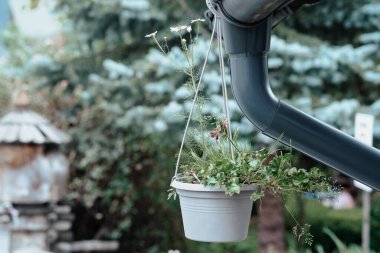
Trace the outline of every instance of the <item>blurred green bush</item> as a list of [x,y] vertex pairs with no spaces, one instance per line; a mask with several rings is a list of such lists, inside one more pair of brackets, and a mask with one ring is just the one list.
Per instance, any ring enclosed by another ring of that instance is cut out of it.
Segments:
[[375,250],[379,252],[380,252],[380,195],[377,191],[376,193],[372,194],[371,209],[371,232],[370,230],[371,236],[371,247]]
[[[326,251],[321,244],[319,244],[314,247],[316,252],[319,253],[327,253],[325,252],[332,253],[330,252],[337,253],[363,253],[363,250],[361,246],[356,244],[349,243],[345,243],[340,239],[329,229],[325,228],[323,231],[329,238],[331,242],[333,242],[337,249],[333,251]],[[301,252],[302,251],[292,248],[291,248],[289,249],[288,249],[287,253],[301,253]],[[307,249],[303,251],[302,252],[308,253],[311,253],[312,251],[311,249]],[[370,251],[370,253],[374,253],[374,251]]]
[[[318,200],[303,200],[305,217],[299,219],[303,219],[305,223],[311,224],[311,232],[314,237],[314,245],[321,245],[326,252],[332,252],[336,249],[336,245],[324,231],[327,228],[331,230],[339,239],[347,244],[354,244],[361,245],[362,213],[362,208],[346,209],[342,209],[338,210],[323,206]],[[380,251],[380,199],[378,195],[374,195],[372,200],[371,217],[371,248],[376,251]],[[299,209],[294,198],[292,198],[287,201],[289,207],[293,210],[295,214],[299,217]],[[287,217],[287,226],[289,231],[293,225],[291,217]]]
[[314,236],[315,244],[321,244],[327,252],[331,252],[335,247],[335,243],[331,240],[327,234],[323,233],[324,228],[329,228],[339,238],[345,242],[357,244],[361,244],[361,223],[362,213],[360,208],[336,210],[322,206],[318,201],[306,201],[305,212],[306,213],[305,222],[311,224],[311,232]]
[[251,225],[248,236],[246,240],[240,242],[228,243],[211,243],[201,242],[187,241],[188,249],[181,253],[213,253],[211,252],[218,253],[226,252],[239,253],[249,253],[258,252],[257,237],[257,230]]
[[[190,243],[184,239],[178,206],[178,202],[166,201],[166,189],[171,177],[179,142],[183,129],[183,120],[177,117],[187,111],[186,96],[180,88],[187,80],[160,54],[152,41],[143,37],[147,34],[156,31],[168,31],[169,27],[188,23],[192,19],[201,16],[206,7],[204,1],[178,0],[94,0],[78,1],[57,0],[57,15],[61,15],[64,26],[63,45],[59,47],[52,45],[51,41],[35,42],[24,38],[12,28],[3,35],[4,44],[7,48],[8,60],[0,71],[0,104],[9,102],[8,84],[27,83],[33,92],[33,101],[40,110],[62,128],[68,128],[73,137],[73,143],[65,149],[72,162],[70,189],[71,196],[77,203],[76,209],[75,239],[102,238],[120,239],[122,252],[161,252],[170,248],[184,250],[188,247],[188,252],[256,252],[247,246],[255,244],[253,238],[241,243],[232,245],[222,245]],[[305,8],[276,28],[272,39],[269,65],[272,85],[278,95],[302,110],[352,134],[354,112],[361,111],[380,116],[379,93],[379,34],[373,32],[378,29],[380,8],[378,1],[369,0],[357,1],[325,1],[317,6]],[[329,227],[344,241],[358,242],[360,238],[360,210],[338,211],[322,208],[314,202],[306,205],[306,222],[311,224],[316,243],[333,244],[322,232],[323,227]],[[222,108],[217,105],[220,81],[215,66],[215,54],[205,76],[205,93],[217,104],[208,111],[217,111]],[[232,103],[235,113],[233,117],[235,127],[250,140],[260,142],[263,138],[240,113],[236,104]],[[373,247],[379,240],[379,207],[373,213]],[[171,46],[179,41],[174,35],[158,34],[166,37]],[[203,46],[197,53],[198,62],[205,51],[205,40],[200,40]],[[210,37],[205,25],[201,30],[204,39]],[[380,137],[380,130],[375,127],[375,136]]]

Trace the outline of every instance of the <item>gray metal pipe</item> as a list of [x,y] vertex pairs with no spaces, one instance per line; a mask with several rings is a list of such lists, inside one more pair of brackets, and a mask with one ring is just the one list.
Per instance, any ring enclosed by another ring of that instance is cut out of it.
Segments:
[[380,191],[380,151],[374,148],[363,144],[346,134],[282,102],[272,93],[268,80],[267,54],[269,50],[271,31],[271,19],[270,17],[251,27],[242,27],[229,22],[223,17],[222,22],[222,29],[226,52],[229,56],[233,92],[236,100],[245,116],[258,128],[265,134],[275,139],[283,135],[281,141],[295,149],[329,166],[338,170],[375,189]]
[[241,26],[245,26],[254,23],[258,22],[270,16],[275,11],[288,4],[294,0],[254,0],[256,1],[248,0],[216,0],[217,4],[218,2],[219,11],[223,13],[223,17],[224,16],[228,17],[229,21]]

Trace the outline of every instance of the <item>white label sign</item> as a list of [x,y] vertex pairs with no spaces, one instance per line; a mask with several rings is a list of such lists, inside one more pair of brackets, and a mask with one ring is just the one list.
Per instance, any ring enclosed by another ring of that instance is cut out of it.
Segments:
[[355,138],[364,143],[371,146],[373,145],[373,133],[374,117],[373,115],[358,113],[355,116]]
[[[369,114],[357,113],[355,116],[355,138],[364,143],[365,144],[372,146],[373,144],[373,132],[374,120],[374,116]],[[367,192],[371,192],[372,190],[371,188],[357,181],[354,181],[354,186],[362,190]]]

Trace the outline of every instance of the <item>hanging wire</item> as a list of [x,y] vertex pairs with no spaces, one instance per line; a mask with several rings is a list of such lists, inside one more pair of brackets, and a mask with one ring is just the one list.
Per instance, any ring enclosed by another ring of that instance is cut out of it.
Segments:
[[229,137],[229,150],[232,158],[234,161],[234,149],[231,142],[233,140],[231,126],[229,110],[228,105],[228,96],[224,70],[225,68],[223,54],[222,37],[221,20],[220,16],[216,16],[217,30],[217,38],[219,54],[219,59],[221,78],[222,84],[222,88],[224,103],[224,112],[226,117],[227,125],[227,133]]
[[232,136],[230,117],[228,106],[228,100],[227,85],[226,85],[224,69],[225,68],[223,54],[222,42],[221,19],[219,15],[215,12],[214,12],[215,19],[208,49],[201,71],[198,83],[197,85],[192,103],[192,106],[188,116],[178,155],[176,165],[175,172],[172,181],[177,177],[180,161],[185,141],[189,126],[195,106],[197,100],[200,87],[208,59],[210,53],[213,40],[216,30],[217,34],[217,40],[219,55],[219,61],[221,77],[222,85],[223,98],[224,108],[224,113],[226,117],[227,124],[226,129],[227,127],[227,133],[229,137],[229,151],[233,160],[234,160],[234,150],[231,142],[233,137]]

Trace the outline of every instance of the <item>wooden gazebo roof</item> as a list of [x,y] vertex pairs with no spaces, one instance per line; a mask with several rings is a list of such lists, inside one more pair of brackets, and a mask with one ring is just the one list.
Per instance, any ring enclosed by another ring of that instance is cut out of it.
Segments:
[[21,94],[14,99],[14,105],[15,109],[4,116],[5,117],[0,118],[0,143],[21,143],[44,144],[61,144],[68,143],[71,139],[69,135],[58,129],[53,125],[52,125],[48,119],[33,111],[27,109],[28,99],[25,94]]

